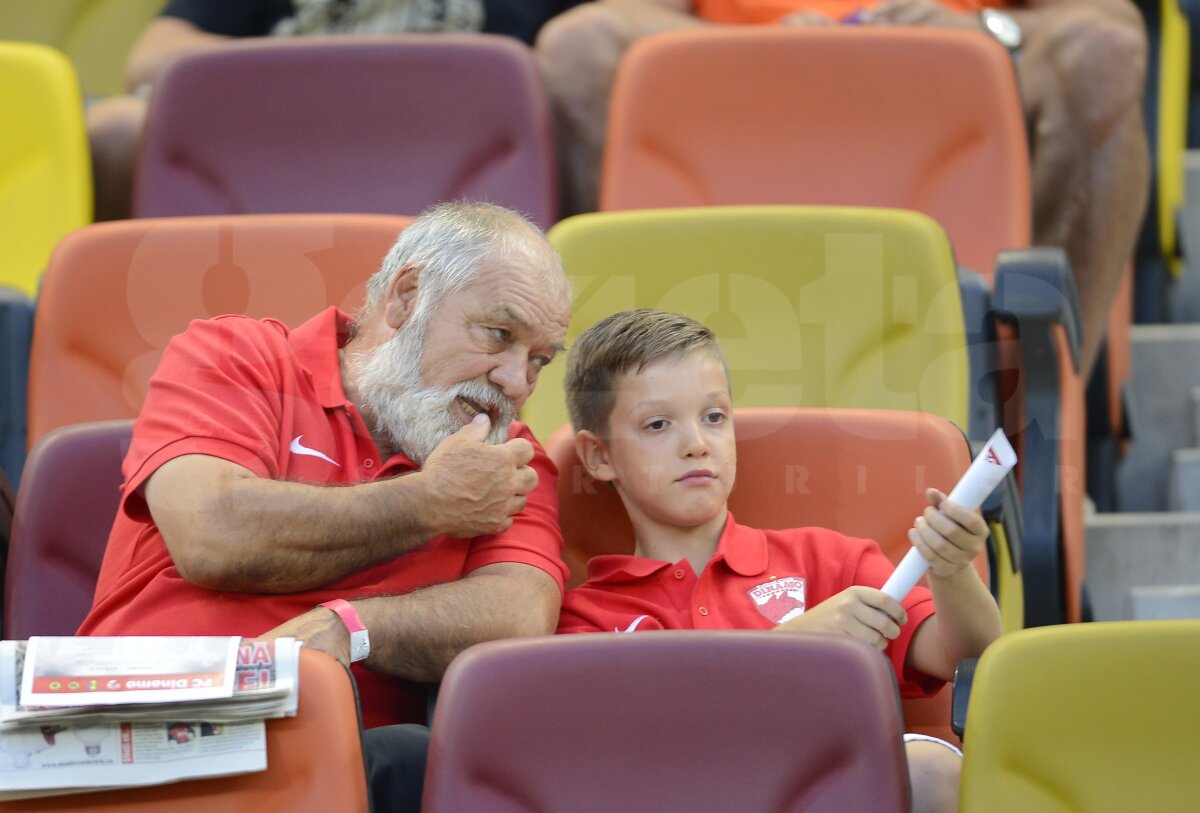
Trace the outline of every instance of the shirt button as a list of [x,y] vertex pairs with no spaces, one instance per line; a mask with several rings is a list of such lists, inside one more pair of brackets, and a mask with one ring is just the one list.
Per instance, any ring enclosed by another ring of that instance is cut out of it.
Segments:
[[676,569],[674,572],[674,577],[678,580],[682,580],[685,575],[684,571],[681,569]]
[[701,605],[698,609],[698,613],[702,616],[706,616],[710,613],[707,608]]
[[363,461],[363,467],[368,470],[374,467],[374,463],[372,459],[367,459]]

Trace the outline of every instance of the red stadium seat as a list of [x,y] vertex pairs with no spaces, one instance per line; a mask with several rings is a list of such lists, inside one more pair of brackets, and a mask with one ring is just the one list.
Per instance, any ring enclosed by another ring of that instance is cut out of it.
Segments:
[[819,634],[788,636],[763,632],[680,631],[640,635],[596,634],[517,639],[480,644],[462,653],[447,670],[433,723],[423,813],[583,811],[621,811],[625,813],[694,813],[698,811],[908,811],[909,793],[894,678],[877,651],[856,640]]
[[385,37],[315,37],[246,40],[177,61],[156,83],[139,152],[134,198],[136,217],[243,213],[336,212],[414,214],[439,201],[466,198],[493,202],[517,209],[545,228],[557,219],[557,191],[552,137],[540,80],[530,49],[512,39],[495,35],[408,34]]

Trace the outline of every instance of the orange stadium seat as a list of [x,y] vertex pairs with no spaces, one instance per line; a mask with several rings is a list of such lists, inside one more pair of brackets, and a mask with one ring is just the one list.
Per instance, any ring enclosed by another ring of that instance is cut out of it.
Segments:
[[135,216],[341,211],[416,214],[437,201],[467,198],[493,202],[517,209],[545,228],[557,220],[557,185],[548,111],[531,50],[517,41],[497,35],[408,34],[383,37],[312,37],[245,40],[219,50],[179,59],[155,84],[137,163],[134,200]]
[[357,698],[352,678],[344,666],[326,654],[306,648],[300,652],[299,707],[296,717],[267,721],[267,771],[227,777],[195,780],[135,789],[126,789],[0,803],[0,811],[7,813],[35,813],[67,810],[100,813],[212,813],[216,811],[287,811],[291,813],[367,813],[369,806]]
[[783,636],[764,632],[666,631],[650,635],[591,634],[504,640],[473,646],[451,663],[443,682],[433,723],[423,813],[574,811],[621,811],[631,813],[692,813],[696,811],[908,811],[909,795],[894,677],[879,652],[854,639],[818,634]]
[[[729,507],[741,523],[764,528],[815,526],[831,528],[848,535],[876,540],[889,558],[898,563],[911,546],[905,534],[927,502],[923,490],[931,485],[948,493],[971,462],[970,448],[960,429],[947,420],[927,413],[881,410],[739,408],[734,413],[737,441],[738,476]],[[587,561],[595,555],[634,552],[632,529],[617,493],[596,483],[585,472],[575,453],[570,426],[564,426],[549,438],[545,447],[559,469],[560,520],[565,542],[564,557],[570,569],[570,587],[584,580]],[[951,692],[947,688],[933,698],[904,700],[904,718],[907,729],[955,740],[950,725]],[[975,565],[985,580],[989,578],[987,556],[981,555]]]
[[[974,297],[967,330],[973,335],[972,378],[982,388],[999,372],[996,418],[1022,448],[1020,474],[1026,526],[1026,620],[1031,625],[1083,618],[1085,433],[1083,387],[1078,367],[1078,302],[1063,252],[1011,253],[1031,245],[1031,203],[1028,149],[1014,72],[1009,54],[987,35],[919,27],[839,27],[716,26],[646,37],[632,45],[620,65],[613,94],[599,200],[604,210],[690,206],[783,203],[893,207],[921,211],[937,220],[949,234],[959,263],[994,282],[995,297],[989,308],[984,290]],[[997,340],[990,307],[1005,321]],[[1005,326],[1012,318],[1021,321],[1019,330]],[[972,438],[983,439],[979,427],[971,426]]]
[[330,304],[351,312],[362,304],[366,282],[410,218],[382,215],[235,216],[131,220],[95,224],[74,232],[60,243],[50,261],[36,313],[29,382],[29,437],[31,445],[53,428],[79,422],[135,417],[145,398],[148,382],[168,341],[195,319],[230,313],[275,317],[294,327]]

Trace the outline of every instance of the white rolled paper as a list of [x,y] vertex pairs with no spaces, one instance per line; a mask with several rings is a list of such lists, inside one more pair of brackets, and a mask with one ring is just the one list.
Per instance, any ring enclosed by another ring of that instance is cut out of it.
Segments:
[[[947,498],[951,502],[972,510],[977,509],[1000,483],[1017,462],[1017,457],[1002,430],[997,429]],[[928,568],[928,564],[915,547],[908,551],[881,590],[896,600],[900,602],[923,576]]]

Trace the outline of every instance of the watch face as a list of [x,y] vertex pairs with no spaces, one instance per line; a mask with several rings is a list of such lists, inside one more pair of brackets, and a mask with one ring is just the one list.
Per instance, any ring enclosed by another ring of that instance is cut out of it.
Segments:
[[994,9],[986,8],[981,11],[981,18],[986,29],[995,39],[1011,51],[1020,47],[1022,38],[1020,28],[1016,21],[1008,14]]

